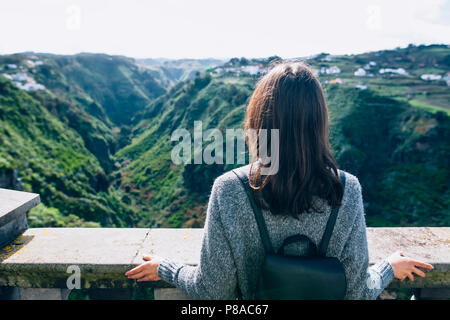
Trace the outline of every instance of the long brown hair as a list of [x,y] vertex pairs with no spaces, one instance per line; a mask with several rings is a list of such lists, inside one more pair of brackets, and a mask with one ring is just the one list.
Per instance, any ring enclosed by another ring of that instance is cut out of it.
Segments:
[[[277,173],[272,175],[261,175],[261,168],[268,165],[261,164],[257,166],[252,163],[249,180],[254,192],[255,199],[259,205],[275,214],[291,215],[297,218],[299,214],[312,210],[323,211],[316,204],[315,197],[326,200],[330,206],[340,205],[343,195],[343,188],[338,176],[337,165],[331,153],[328,134],[329,127],[328,120],[328,112],[324,92],[317,78],[306,64],[299,62],[283,62],[276,65],[264,76],[259,80],[251,97],[247,110],[245,120],[245,130],[278,129],[279,133],[279,168]],[[259,144],[248,137],[247,143],[254,159],[260,159]],[[259,138],[257,133],[254,139]]]

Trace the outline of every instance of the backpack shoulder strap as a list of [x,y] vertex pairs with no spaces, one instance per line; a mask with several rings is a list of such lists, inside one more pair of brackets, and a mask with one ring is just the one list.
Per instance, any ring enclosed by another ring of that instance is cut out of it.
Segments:
[[[337,206],[333,208],[328,220],[325,231],[318,249],[318,254],[321,256],[326,256],[326,253],[331,236],[332,235],[335,224],[338,214],[340,206]],[[340,179],[344,189],[345,191],[345,179],[346,181],[345,173],[341,170],[339,170],[339,173]]]
[[257,224],[262,242],[265,249],[265,252],[270,254],[274,252],[273,248],[263,216],[260,208],[255,202],[253,194],[253,189],[249,186],[248,175],[244,173],[242,169],[235,169],[231,171],[233,171],[241,182],[245,190],[253,211]]

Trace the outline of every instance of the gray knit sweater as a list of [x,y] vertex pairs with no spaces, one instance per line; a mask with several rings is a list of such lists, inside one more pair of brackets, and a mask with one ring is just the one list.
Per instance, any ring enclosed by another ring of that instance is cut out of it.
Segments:
[[[158,275],[165,281],[177,287],[191,299],[234,299],[238,298],[237,285],[241,289],[242,299],[253,299],[260,271],[265,255],[254,215],[245,191],[239,179],[230,171],[215,180],[209,200],[202,244],[200,261],[197,266],[190,266],[163,258],[158,268]],[[344,266],[347,280],[347,288],[346,299],[376,299],[393,278],[393,269],[387,261],[382,261],[369,268],[369,261],[364,210],[360,183],[355,176],[345,172],[346,182],[343,200],[327,252],[327,256],[337,257]],[[300,233],[307,236],[318,245],[322,237],[331,209],[323,200],[323,212],[302,213],[298,220],[290,216],[272,215],[269,211],[263,210],[263,214],[274,249],[279,248],[286,237]],[[287,246],[285,252],[298,255],[304,254],[307,248],[299,243]],[[244,168],[248,172],[249,165]]]

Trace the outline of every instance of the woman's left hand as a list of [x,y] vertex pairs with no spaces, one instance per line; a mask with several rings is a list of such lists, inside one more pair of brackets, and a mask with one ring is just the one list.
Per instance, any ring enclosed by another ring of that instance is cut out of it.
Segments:
[[162,279],[158,275],[158,267],[160,263],[160,258],[156,256],[152,256],[144,255],[143,258],[146,262],[132,269],[124,274],[130,279],[137,279],[138,282],[145,281],[157,281]]

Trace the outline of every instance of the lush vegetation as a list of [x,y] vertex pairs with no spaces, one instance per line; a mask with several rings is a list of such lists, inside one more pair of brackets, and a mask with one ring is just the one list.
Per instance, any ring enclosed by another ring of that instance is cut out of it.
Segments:
[[[165,92],[144,68],[140,68],[129,58],[85,54],[73,56],[36,55],[18,55],[0,56],[0,66],[6,69],[0,79],[0,174],[7,177],[18,171],[23,190],[39,193],[45,205],[34,210],[30,216],[30,226],[42,226],[46,224],[53,226],[130,226],[135,213],[119,196],[109,190],[110,174],[115,168],[112,156],[118,148],[128,143],[130,131],[129,123],[133,114],[142,109],[155,97]],[[19,89],[5,77],[19,74],[26,74],[45,86],[47,90],[27,91]],[[37,66],[30,66],[30,60],[44,62]],[[3,67],[11,64],[17,67],[11,70]]]
[[[218,67],[212,67],[217,61],[192,62],[188,61],[171,62],[150,60],[137,62],[129,58],[87,54],[71,56],[35,55],[18,55],[0,56],[0,67],[13,63],[47,89],[29,92],[21,90],[5,77],[0,76],[0,177],[18,175],[20,181],[13,186],[40,193],[44,203],[30,213],[30,225],[35,226],[77,226],[202,227],[209,193],[214,178],[236,165],[230,164],[174,165],[171,160],[171,151],[176,142],[171,140],[171,133],[178,128],[185,128],[192,132],[195,120],[202,120],[203,130],[241,128],[246,105],[259,75],[239,71],[253,65],[263,70],[277,57],[262,59],[235,58]],[[411,46],[403,49],[374,52],[352,56],[331,56],[323,54],[308,58],[307,62],[319,73],[319,77],[326,90],[331,119],[331,140],[334,154],[342,168],[358,176],[362,185],[369,226],[440,226],[449,224],[450,147],[449,112],[450,90],[445,81],[425,81],[419,77],[423,74],[438,74],[444,76],[449,68],[450,49],[446,46]],[[403,68],[407,74],[379,73],[383,68]],[[42,65],[27,68],[26,60],[41,59]],[[353,74],[359,68],[364,68],[366,75],[360,77]],[[333,66],[339,68],[339,73],[322,72]],[[12,74],[19,71],[4,69],[3,73]]]
[[[412,46],[401,50],[378,52],[355,56],[342,56],[326,59],[326,53],[307,60],[317,70],[335,65],[342,71],[338,74],[320,74],[320,78],[326,89],[332,122],[331,133],[332,146],[338,162],[342,168],[358,176],[362,184],[366,208],[368,224],[372,226],[433,226],[449,224],[449,123],[448,110],[450,98],[448,86],[443,82],[427,82],[420,79],[421,72],[437,72],[442,74],[447,69],[449,49],[444,46],[416,47]],[[265,67],[277,57],[266,59],[233,59],[220,68],[229,68],[227,72],[217,73],[213,70],[176,86],[165,95],[157,99],[135,117],[134,139],[132,143],[118,152],[116,157],[123,164],[120,170],[123,184],[128,191],[129,201],[143,216],[142,225],[182,227],[202,224],[205,217],[207,198],[215,177],[232,167],[232,165],[196,165],[192,164],[176,166],[170,161],[170,152],[176,143],[170,141],[170,134],[177,128],[186,128],[192,132],[194,120],[202,120],[204,129],[218,128],[224,132],[226,128],[241,128],[245,109],[257,77],[236,72],[237,68],[255,64]],[[372,76],[356,78],[353,73],[358,68],[366,65],[374,60],[376,66],[370,65]],[[410,73],[405,76],[394,74],[380,75],[378,69],[387,68],[405,68]],[[422,96],[426,96],[431,109],[413,103]],[[342,80],[339,85],[331,83],[337,76]],[[362,83],[367,87],[362,89],[354,88]],[[416,70],[416,65],[420,65],[421,70]]]
[[362,184],[368,224],[374,226],[427,226],[449,225],[450,221],[449,183],[450,179],[449,161],[450,119],[444,112],[431,113],[413,107],[406,103],[380,96],[371,91],[363,91],[356,89],[344,89],[333,86],[326,90],[332,119],[331,142],[338,162],[342,168],[358,176]]
[[175,166],[171,161],[171,151],[176,142],[170,142],[171,133],[177,128],[193,129],[194,120],[202,120],[204,129],[217,128],[223,131],[227,128],[240,127],[245,109],[245,104],[254,84],[252,80],[236,83],[227,79],[213,79],[211,75],[207,73],[194,79],[174,87],[168,94],[157,99],[142,113],[138,117],[140,121],[134,132],[136,137],[131,144],[118,152],[116,157],[123,165],[121,169],[122,185],[129,189],[128,195],[133,199],[133,205],[143,216],[138,225],[173,226],[179,227],[184,226],[201,225],[204,219],[205,205],[214,178],[224,171],[229,166],[217,165],[199,165]]

